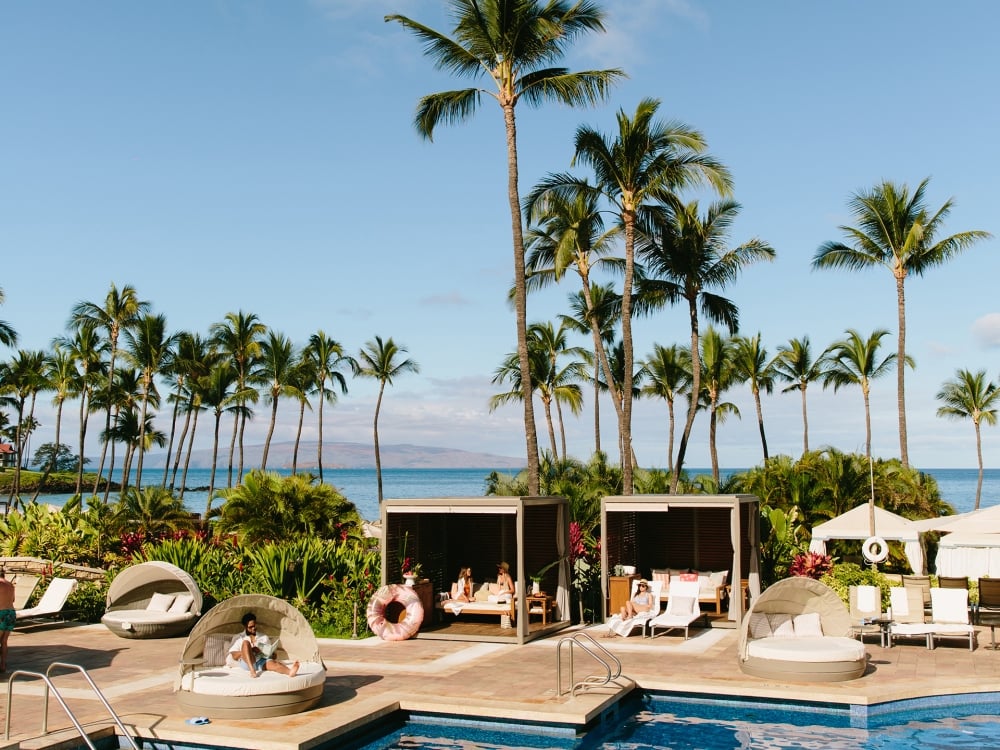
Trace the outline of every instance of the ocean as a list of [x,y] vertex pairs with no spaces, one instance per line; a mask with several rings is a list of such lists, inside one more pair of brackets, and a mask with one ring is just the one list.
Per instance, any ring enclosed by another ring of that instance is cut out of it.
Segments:
[[[490,468],[450,469],[383,469],[383,495],[387,498],[478,497],[484,495],[487,476],[494,470]],[[355,504],[362,516],[368,520],[378,520],[379,514],[375,469],[324,469],[324,479],[338,488],[341,493]],[[974,508],[977,474],[976,469],[928,469],[924,471],[936,478],[943,499],[952,504],[957,513],[969,511]],[[984,479],[981,508],[1000,503],[1000,469],[986,469]],[[185,491],[185,505],[193,512],[204,513],[207,497],[206,489]],[[193,488],[207,488],[210,477],[210,469],[193,469],[188,472],[187,486]],[[162,479],[162,469],[146,469],[143,478],[143,485],[158,485]],[[69,495],[39,495],[39,501],[61,506],[68,499]],[[709,469],[690,469],[691,475],[711,473]],[[225,484],[225,473],[216,473],[216,484]],[[510,469],[499,469],[500,473],[513,474]],[[724,475],[743,470],[723,470]],[[276,470],[282,474],[291,474],[286,470]]]

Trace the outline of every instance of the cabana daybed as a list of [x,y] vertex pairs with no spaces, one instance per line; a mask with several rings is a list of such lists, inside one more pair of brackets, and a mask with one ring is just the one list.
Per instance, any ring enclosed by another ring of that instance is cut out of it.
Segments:
[[779,581],[765,590],[755,599],[742,623],[739,644],[739,666],[744,673],[767,679],[798,682],[822,682],[851,680],[862,676],[867,668],[868,656],[863,643],[851,637],[851,619],[847,608],[833,590],[818,581],[803,577],[793,577]]
[[187,572],[169,563],[158,561],[152,561],[129,567],[117,575],[109,587],[106,600],[107,610],[101,621],[114,633],[122,638],[163,638],[183,635],[189,632],[201,613],[203,601],[199,586]]
[[[315,705],[321,698],[326,677],[326,669],[320,656],[318,643],[308,622],[300,612],[284,600],[264,595],[250,594],[233,597],[213,607],[193,628],[183,648],[175,691],[179,703],[192,714],[220,718],[256,718],[280,716],[301,712]],[[300,662],[298,674],[290,678],[274,671],[264,671],[256,679],[239,667],[229,668],[225,666],[226,653],[235,636],[244,630],[240,619],[249,611],[256,615],[258,633],[267,635],[273,641],[280,639],[277,656],[283,663]]]

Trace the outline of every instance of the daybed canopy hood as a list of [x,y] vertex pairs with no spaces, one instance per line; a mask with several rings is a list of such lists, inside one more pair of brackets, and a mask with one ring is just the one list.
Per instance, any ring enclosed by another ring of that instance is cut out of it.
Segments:
[[[106,602],[109,609],[128,601],[136,601],[144,598],[148,599],[152,593],[173,593],[183,591],[190,594],[194,600],[189,610],[199,616],[203,605],[203,599],[199,586],[187,572],[172,564],[160,561],[151,561],[129,567],[117,575],[109,586]],[[142,591],[149,592],[143,597]]]
[[[839,516],[813,527],[809,551],[826,554],[826,541],[834,539],[865,540],[871,536],[870,519],[870,505],[865,503]],[[875,505],[875,535],[884,539],[904,542],[904,551],[913,573],[922,574],[925,570],[924,556],[920,538],[920,529],[910,520]]]

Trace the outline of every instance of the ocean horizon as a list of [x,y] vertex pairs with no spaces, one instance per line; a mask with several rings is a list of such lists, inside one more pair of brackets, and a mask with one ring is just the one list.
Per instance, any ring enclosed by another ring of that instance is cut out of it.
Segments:
[[[493,471],[509,475],[517,474],[516,469],[476,468],[415,469],[407,468],[382,469],[383,497],[390,498],[479,497],[484,495],[487,477]],[[363,518],[372,522],[380,517],[377,494],[377,483],[375,469],[324,469],[324,481],[336,487],[348,500],[354,503]],[[960,513],[974,509],[977,476],[977,469],[922,469],[937,481],[942,498]],[[201,514],[205,512],[211,471],[207,469],[191,469],[188,473],[184,502],[189,511]],[[988,507],[1000,502],[1000,469],[985,469],[981,507]],[[162,468],[143,471],[143,486],[159,486],[163,475]],[[70,498],[70,494],[39,494],[39,501],[61,506]],[[710,468],[694,468],[687,471],[692,476],[710,474]],[[226,472],[216,471],[216,488],[226,483]],[[747,469],[723,469],[720,473],[725,477]],[[291,470],[275,469],[278,474],[291,475]],[[115,479],[120,481],[120,474],[116,472]]]

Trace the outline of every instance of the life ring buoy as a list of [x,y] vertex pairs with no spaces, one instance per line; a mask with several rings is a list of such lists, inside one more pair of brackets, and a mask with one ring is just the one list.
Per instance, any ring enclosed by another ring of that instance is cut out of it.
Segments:
[[862,546],[862,553],[866,560],[873,563],[881,563],[887,559],[889,551],[888,545],[885,540],[878,536],[871,536],[865,540]]
[[424,609],[419,597],[413,587],[391,584],[382,587],[374,594],[368,605],[366,615],[369,628],[383,640],[394,641],[406,640],[416,634],[424,618]]

